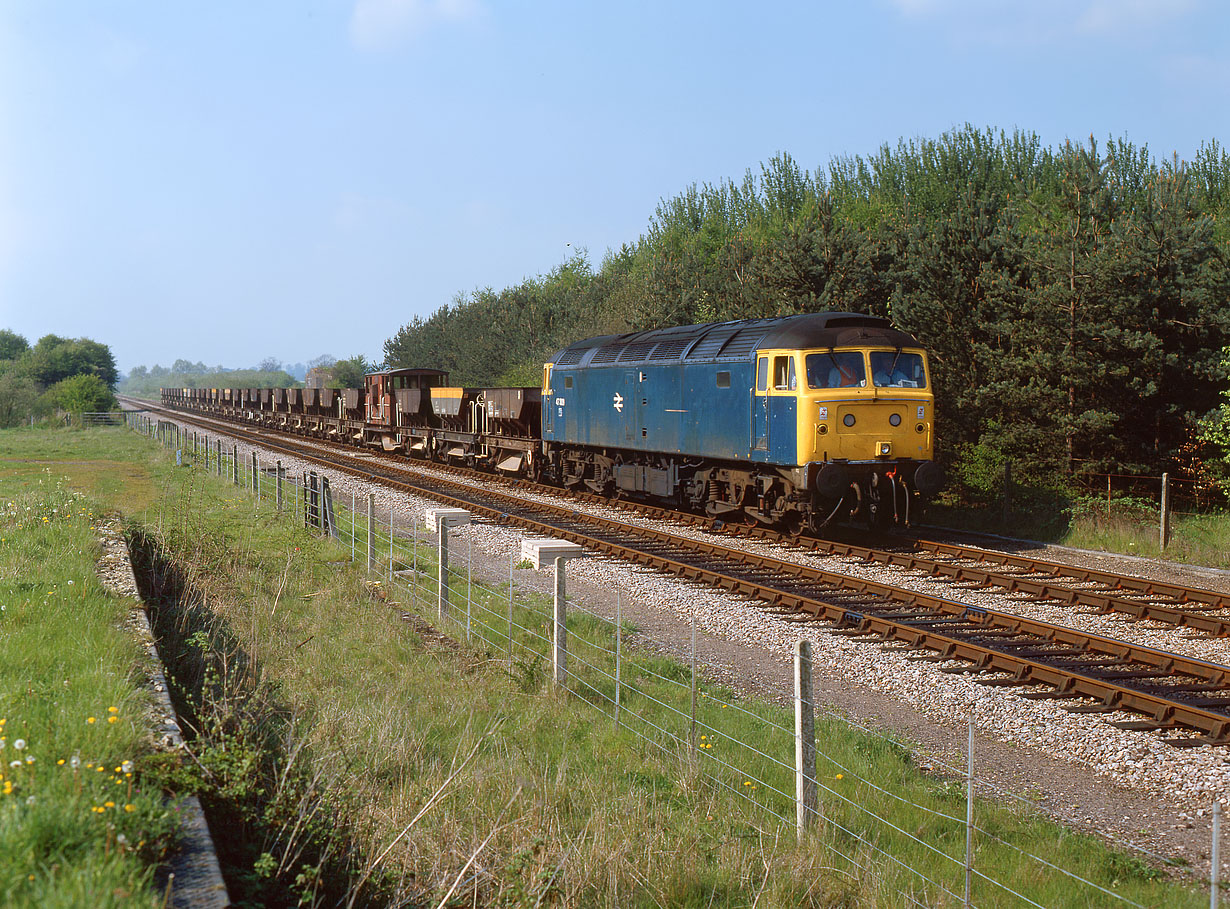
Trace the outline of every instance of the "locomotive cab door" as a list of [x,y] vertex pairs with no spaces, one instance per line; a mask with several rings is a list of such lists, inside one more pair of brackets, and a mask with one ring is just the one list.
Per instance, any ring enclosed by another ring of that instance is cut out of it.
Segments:
[[752,412],[752,452],[767,452],[769,445],[769,356],[760,356],[757,360],[755,387],[753,391]]
[[553,364],[545,364],[543,371],[542,396],[542,408],[541,412],[543,424],[543,432],[545,436],[552,437],[554,433],[554,415],[556,403],[553,397],[552,384]]

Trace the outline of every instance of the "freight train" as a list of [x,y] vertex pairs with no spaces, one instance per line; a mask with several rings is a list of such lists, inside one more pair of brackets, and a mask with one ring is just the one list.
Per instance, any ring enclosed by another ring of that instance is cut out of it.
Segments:
[[912,510],[942,487],[944,475],[934,459],[934,401],[926,352],[916,339],[881,318],[855,313],[832,312],[686,326],[585,339],[560,350],[544,365],[542,387],[457,387],[441,369],[385,369],[367,375],[363,389],[162,389],[164,405],[441,462],[453,462],[605,495],[648,500],[732,520],[762,523],[797,532],[851,519],[878,529],[910,522]]

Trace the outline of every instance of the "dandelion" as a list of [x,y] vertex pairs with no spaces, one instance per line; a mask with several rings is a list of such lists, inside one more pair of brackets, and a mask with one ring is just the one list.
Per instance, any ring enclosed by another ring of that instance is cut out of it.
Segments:
[[128,803],[124,805],[124,811],[130,813],[135,810],[135,805],[131,804],[132,803]]
[[128,760],[122,761],[121,768],[116,768],[126,774],[133,773],[134,766],[132,762]]
[[92,716],[91,716],[87,718],[87,724],[93,724],[96,722],[96,718]]
[[115,807],[115,803],[112,801],[108,801],[104,803],[104,807],[109,809]]
[[125,835],[121,833],[117,835],[116,839],[117,845],[121,846],[125,846],[129,843]]
[[26,804],[32,806],[36,803],[36,798],[34,795],[30,795],[26,800]]
[[114,715],[107,717],[108,724],[109,723],[114,723],[118,721],[118,717]]
[[843,774],[839,773],[835,775],[835,779],[839,780],[844,779]]
[[108,709],[108,713],[114,714],[118,713],[118,707],[114,706],[110,706]]
[[18,751],[24,750],[26,747],[26,743],[24,739],[17,739],[13,744],[14,749]]
[[22,766],[22,761],[19,759],[10,762],[9,766],[13,769],[18,768]]
[[75,771],[80,768],[80,759],[76,754],[70,758],[70,764],[71,768]]

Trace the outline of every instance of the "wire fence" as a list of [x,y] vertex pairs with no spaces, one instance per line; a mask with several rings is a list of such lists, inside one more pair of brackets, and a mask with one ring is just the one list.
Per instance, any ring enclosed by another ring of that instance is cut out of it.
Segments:
[[[972,717],[966,767],[934,761],[942,773],[933,780],[914,775],[911,782],[880,766],[900,767],[901,746],[876,731],[821,709],[811,752],[800,745],[816,700],[810,682],[793,693],[794,727],[785,709],[751,701],[704,681],[710,669],[695,656],[695,620],[689,661],[668,660],[629,647],[619,594],[611,617],[565,596],[563,623],[557,605],[518,586],[517,574],[533,571],[522,552],[510,551],[504,581],[474,576],[473,532],[406,505],[378,508],[372,496],[334,495],[327,478],[309,472],[290,476],[278,462],[261,462],[254,451],[241,458],[237,444],[133,414],[128,425],[176,450],[176,459],[241,488],[306,527],[330,535],[360,571],[366,572],[398,604],[506,663],[510,677],[528,692],[540,690],[554,672],[569,695],[609,718],[635,740],[678,761],[699,779],[748,803],[779,824],[793,827],[835,861],[859,868],[874,860],[894,869],[898,895],[909,905],[998,906],[1143,906],[1113,880],[1092,880],[1101,873],[1065,845],[1053,854],[1037,854],[1010,841],[1001,812],[1031,815],[1036,803],[976,776]],[[1219,906],[1219,805],[1215,804],[1209,906]],[[1144,848],[1108,835],[1114,846],[1155,862],[1162,860]],[[1017,809],[1005,809],[974,798],[976,790],[1016,803]],[[810,678],[810,665],[799,667],[796,655],[796,677]],[[953,795],[953,785],[965,784],[964,803]],[[863,734],[854,746],[846,732],[852,728]],[[561,671],[558,644],[568,642]]]
[[1227,504],[1225,494],[1211,478],[1201,479],[1170,474],[1150,475],[1112,473],[1076,472],[1072,478],[1073,482],[1090,500],[1099,499],[1107,516],[1119,513],[1137,515],[1160,507],[1164,497],[1168,500],[1169,510],[1172,515],[1189,517],[1224,512]]

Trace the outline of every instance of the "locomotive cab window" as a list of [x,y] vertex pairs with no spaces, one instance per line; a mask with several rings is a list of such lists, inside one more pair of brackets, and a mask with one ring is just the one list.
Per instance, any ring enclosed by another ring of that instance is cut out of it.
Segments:
[[757,392],[767,392],[768,370],[769,361],[767,357],[758,358],[756,388]]
[[774,357],[774,390],[795,390],[797,383],[793,357],[787,355]]
[[874,384],[878,387],[913,388],[926,388],[926,378],[922,356],[915,353],[907,353],[898,351],[874,351],[870,354],[871,370]]
[[805,361],[808,387],[814,389],[854,387],[866,387],[866,377],[862,352],[850,351],[840,352],[829,351],[808,354]]
[[720,371],[716,373],[716,387],[721,388],[729,388],[731,384],[731,376],[729,371]]

